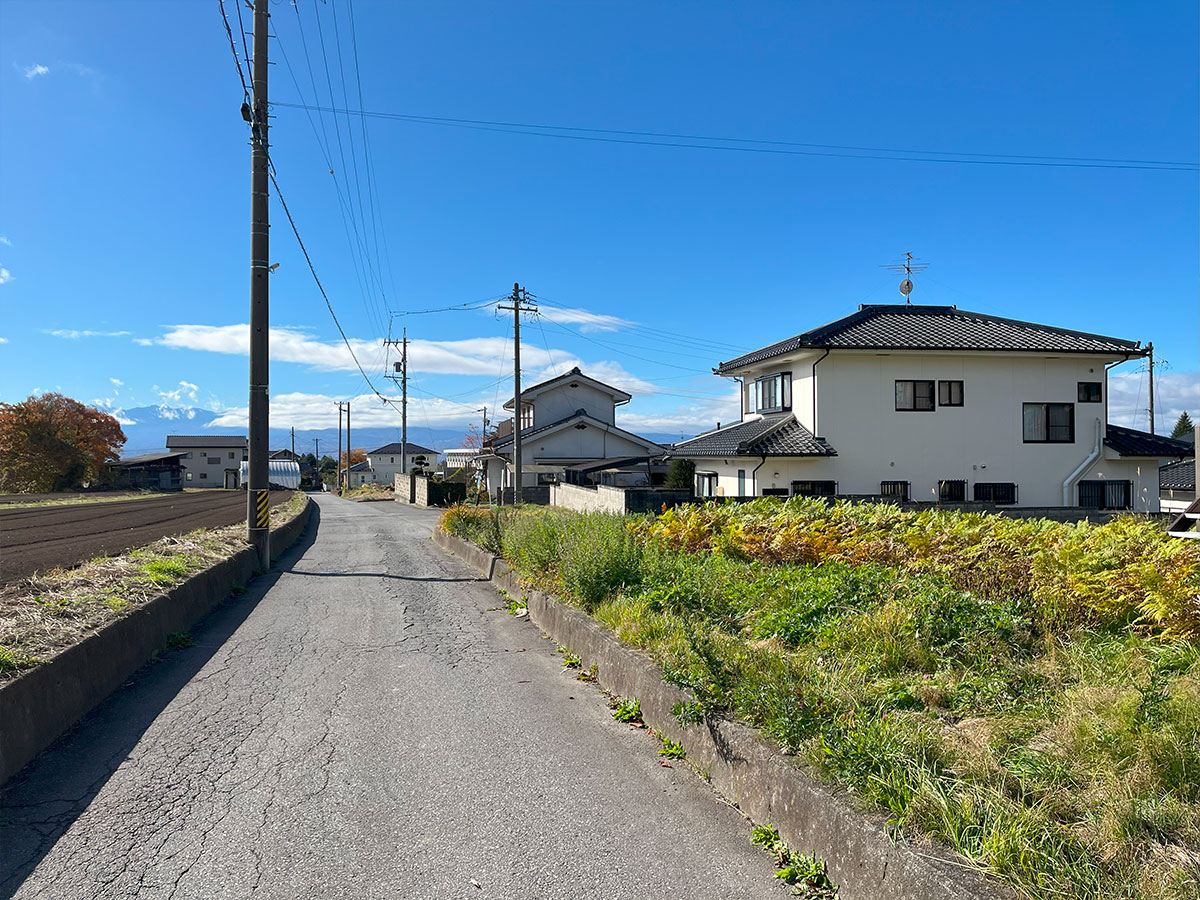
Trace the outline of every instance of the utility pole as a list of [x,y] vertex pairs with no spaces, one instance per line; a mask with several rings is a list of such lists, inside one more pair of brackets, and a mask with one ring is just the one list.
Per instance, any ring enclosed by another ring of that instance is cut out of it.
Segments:
[[345,485],[347,490],[351,487],[350,468],[352,464],[351,453],[351,437],[350,424],[351,402],[346,400],[346,483]]
[[335,488],[340,491],[342,480],[342,466],[341,459],[342,437],[342,419],[343,403],[339,401],[338,404],[339,421],[338,428],[338,446],[335,458]]
[[1147,343],[1148,363],[1148,382],[1149,386],[1148,397],[1149,430],[1151,434],[1155,434],[1155,412],[1154,408],[1155,404],[1154,385],[1154,351],[1153,342]]
[[253,26],[252,95],[252,203],[249,380],[249,426],[247,504],[247,541],[256,549],[259,569],[266,570],[270,567],[268,446],[269,434],[269,240],[268,108],[268,40],[269,0],[254,0]]
[[290,428],[291,432],[291,450],[293,459],[297,458],[296,457],[295,448],[295,431],[294,426]]
[[313,438],[315,449],[314,456],[317,461],[317,467],[319,471],[319,462],[320,458],[319,449],[319,438]]
[[519,283],[515,283],[510,298],[512,306],[498,306],[499,309],[512,310],[514,315],[514,455],[513,459],[514,471],[514,505],[520,504],[523,500],[521,420],[520,316],[522,312],[536,312],[537,308],[529,299],[526,291],[520,287]]
[[401,361],[394,364],[394,371],[401,373],[399,377],[392,375],[387,377],[391,380],[400,384],[402,393],[401,416],[401,443],[402,447],[401,458],[401,474],[407,474],[407,356],[407,328],[402,329],[402,341],[398,342],[391,339],[389,326],[389,336],[383,343],[388,346],[401,346]]

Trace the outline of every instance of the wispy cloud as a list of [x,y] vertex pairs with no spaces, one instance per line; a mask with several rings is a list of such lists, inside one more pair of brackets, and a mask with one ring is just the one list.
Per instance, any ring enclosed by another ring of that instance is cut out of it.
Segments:
[[194,403],[198,398],[199,389],[197,385],[186,381],[180,381],[175,389],[169,390],[161,390],[157,384],[151,388],[157,393],[164,403],[178,403],[190,400]]
[[[472,338],[454,341],[434,341],[414,340],[409,342],[409,371],[435,374],[482,375],[497,376],[503,363],[511,352],[511,343],[502,338]],[[302,364],[318,370],[353,372],[358,368],[345,343],[319,340],[298,329],[282,327],[270,329],[270,355],[272,360]],[[138,344],[248,356],[249,326],[245,324],[220,326],[198,325],[173,325],[161,336],[151,339],[136,339]],[[384,357],[382,340],[351,339],[349,343],[362,366],[369,372],[379,372]],[[566,358],[569,354],[562,350],[555,351],[530,345],[523,348],[524,359],[531,368],[548,366],[552,358]]]
[[60,338],[73,340],[92,337],[117,337],[129,335],[130,331],[119,331],[107,332],[88,330],[60,329],[51,330],[43,329],[43,332]]
[[[1155,377],[1155,409],[1156,431],[1169,433],[1181,413],[1187,410],[1194,420],[1200,412],[1200,372],[1167,372]],[[1146,372],[1129,372],[1109,375],[1109,422],[1146,431],[1148,429],[1148,386]]]
[[0,337],[0,344],[6,344],[10,341],[5,337]]
[[616,316],[594,313],[587,310],[574,308],[556,308],[542,305],[539,309],[539,315],[547,321],[567,325],[577,325],[582,332],[615,331],[634,323]]
[[0,267],[0,284],[4,284],[14,279],[12,275],[11,275],[10,271],[5,268]]
[[[347,399],[343,396],[295,392],[270,397],[270,416],[272,421],[301,429],[315,429],[336,428],[338,424],[337,401]],[[476,419],[477,415],[469,404],[456,403],[410,395],[410,426],[415,408],[422,410],[420,420],[423,425],[465,428],[467,423]],[[351,398],[355,427],[391,428],[400,426],[399,396],[389,398],[392,402],[384,403],[374,395],[365,394]],[[233,428],[246,428],[248,421],[247,407],[229,408],[205,427],[217,430]]]
[[46,65],[36,64],[23,69],[23,75],[27,80],[31,80],[37,77],[47,75],[51,71]]
[[0,234],[0,245],[8,246],[12,246],[11,240],[6,236]]
[[118,388],[124,386],[124,382],[118,378],[110,377],[109,380],[114,386]]

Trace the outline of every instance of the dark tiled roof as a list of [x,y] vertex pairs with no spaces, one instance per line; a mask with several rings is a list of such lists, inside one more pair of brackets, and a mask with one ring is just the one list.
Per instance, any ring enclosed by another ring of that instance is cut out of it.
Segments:
[[347,471],[352,472],[357,472],[370,471],[370,467],[368,461],[361,461],[350,466]]
[[248,446],[248,438],[243,435],[167,435],[166,440],[166,447],[207,448],[222,448],[233,447],[244,449]]
[[1195,491],[1196,487],[1195,476],[1195,457],[1168,464],[1160,468],[1160,489],[1165,489],[1185,491]]
[[[523,441],[576,419],[585,418],[600,421],[595,419],[584,409],[578,409],[574,413],[553,422],[534,428],[529,428],[522,430],[521,435]],[[619,427],[601,422],[611,432],[654,447],[660,446],[651,441]],[[507,446],[513,442],[513,437],[511,433],[503,437],[494,439],[491,445],[494,450]]]
[[[527,395],[538,392],[551,385],[574,378],[581,378],[611,393],[616,397],[622,397],[626,400],[631,399],[631,395],[620,389],[602,382],[583,373],[580,368],[576,366],[569,371],[529,387],[523,388],[521,394],[523,404]],[[511,398],[503,405],[503,409],[513,409],[515,401]]]
[[784,414],[754,419],[708,433],[675,445],[671,451],[671,456],[692,457],[769,456],[834,456],[837,452],[824,441],[816,438],[790,414]]
[[961,310],[952,306],[864,305],[857,312],[828,324],[720,364],[716,372],[722,374],[793,351],[809,348],[895,350],[1004,351],[1141,355],[1140,343]]
[[[368,451],[367,455],[371,456],[393,454],[400,454],[402,445],[400,442],[393,442],[371,451]],[[407,455],[436,455],[437,451],[409,442],[405,445]]]
[[1194,447],[1190,444],[1163,436],[1115,425],[1110,423],[1107,427],[1104,444],[1123,456],[1176,457],[1191,456],[1194,452]]
[[115,467],[131,467],[172,460],[178,460],[186,454],[185,450],[177,452],[162,452],[146,454],[123,458],[109,464]]

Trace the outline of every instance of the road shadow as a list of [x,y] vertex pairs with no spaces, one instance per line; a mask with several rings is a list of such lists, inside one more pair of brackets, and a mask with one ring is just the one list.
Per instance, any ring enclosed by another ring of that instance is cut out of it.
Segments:
[[303,536],[274,563],[270,571],[252,580],[242,596],[233,596],[191,629],[192,647],[164,652],[162,656],[142,667],[122,686],[0,788],[0,900],[8,900],[108,781],[156,718],[233,635],[283,573],[289,573],[317,538],[321,510],[314,502]]

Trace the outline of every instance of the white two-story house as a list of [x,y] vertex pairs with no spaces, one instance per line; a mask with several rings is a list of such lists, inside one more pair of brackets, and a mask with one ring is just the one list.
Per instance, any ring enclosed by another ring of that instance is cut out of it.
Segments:
[[676,445],[671,455],[695,461],[697,493],[703,496],[808,495],[879,495],[904,500],[952,503],[973,501],[1024,507],[1073,507],[1159,511],[1158,466],[1191,451],[1186,444],[1107,423],[1107,368],[1146,353],[1136,342],[965,311],[952,306],[864,305],[851,315],[720,364],[714,371],[741,384],[741,421]]
[[[577,368],[521,391],[522,481],[524,488],[560,478],[567,467],[588,461],[660,457],[667,451],[660,445],[616,426],[616,408],[629,402],[633,398],[626,392],[585,375]],[[479,458],[485,465],[488,492],[494,494],[498,487],[513,487],[513,436],[511,432],[491,439],[488,449]],[[512,411],[516,404],[510,399],[503,407]]]
[[439,452],[410,442],[403,445],[399,442],[393,442],[367,452],[367,465],[358,473],[365,479],[364,483],[371,482],[392,485],[396,475],[405,472],[413,472],[417,467],[429,471],[436,466]]
[[168,435],[165,440],[168,451],[183,453],[183,488],[215,488],[236,489],[240,487],[240,471],[242,462],[248,458],[248,438],[244,435]]

